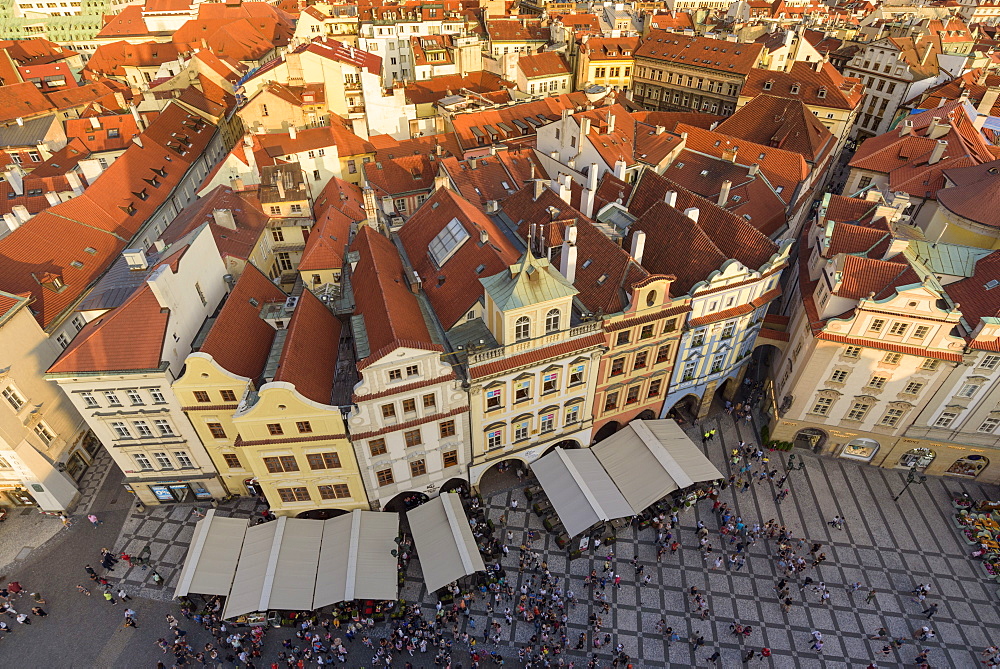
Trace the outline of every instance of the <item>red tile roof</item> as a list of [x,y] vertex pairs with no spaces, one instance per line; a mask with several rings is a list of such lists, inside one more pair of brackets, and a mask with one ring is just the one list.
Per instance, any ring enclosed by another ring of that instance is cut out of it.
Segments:
[[78,138],[88,151],[93,152],[107,151],[124,149],[132,142],[132,138],[140,132],[134,118],[131,114],[109,114],[79,119],[66,119],[65,124],[67,138]]
[[335,315],[315,296],[306,289],[300,297],[291,318],[274,381],[291,383],[302,396],[321,404],[330,405],[336,371],[342,325]]
[[759,62],[764,46],[756,43],[739,43],[705,37],[696,37],[663,31],[652,31],[642,41],[635,53],[636,58],[652,59],[664,63],[673,63],[687,67],[702,68],[726,73],[747,75]]
[[286,296],[271,280],[252,264],[248,264],[226,300],[199,351],[211,355],[217,364],[230,373],[250,379],[257,379],[264,370],[276,330],[266,321],[260,318],[260,310],[269,302],[283,302]]
[[364,209],[363,194],[361,188],[354,184],[345,181],[334,176],[316,196],[313,207],[313,216],[317,220],[323,217],[331,207],[348,216],[352,221],[358,222],[367,218]]
[[338,123],[332,125],[296,131],[296,136],[293,140],[289,133],[270,133],[254,136],[267,156],[273,159],[288,155],[327,147],[336,146],[341,158],[375,152],[374,146]]
[[975,329],[984,317],[1000,318],[1000,287],[986,288],[990,281],[1000,278],[1000,251],[995,251],[977,262],[972,276],[945,286],[945,291],[954,302],[958,303],[964,319],[969,325],[970,329]]
[[457,74],[439,75],[427,80],[407,83],[404,90],[407,102],[411,104],[432,104],[449,95],[458,94],[464,90],[482,94],[492,93],[501,90],[514,88],[516,84],[502,79],[499,75],[485,71],[476,71],[461,75]]
[[506,165],[498,155],[489,155],[462,161],[453,157],[441,159],[439,167],[447,173],[464,199],[485,209],[485,204],[491,200],[496,201],[502,200],[520,189],[522,185],[516,177],[509,172]]
[[841,283],[833,293],[840,297],[857,300],[867,298],[873,294],[877,297],[881,294],[887,296],[891,295],[897,287],[914,283],[920,283],[920,279],[905,260],[898,256],[895,261],[890,261],[854,255],[845,255],[841,268]]
[[581,44],[579,49],[580,53],[587,53],[591,61],[623,60],[631,61],[640,41],[638,36],[625,37],[591,38]]
[[[132,143],[83,194],[39,213],[0,241],[0,289],[16,294],[31,293],[34,299],[32,309],[43,328],[52,325],[73,304],[84,295],[89,287],[128,244],[155,210],[161,206],[193,162],[201,156],[216,128],[191,116],[176,104],[169,104],[143,134],[143,147]],[[58,292],[42,286],[34,277],[52,273],[62,277],[63,286]],[[191,144],[186,148],[178,142],[178,136]],[[145,189],[145,199],[136,196]]]
[[521,19],[513,18],[500,18],[486,21],[486,28],[490,42],[548,42],[550,35],[550,29],[542,25],[540,20],[525,20],[523,25]]
[[354,222],[350,217],[334,207],[328,207],[323,215],[319,217],[309,234],[298,268],[299,272],[339,269],[343,267],[344,253],[349,240],[351,227]]
[[821,64],[798,61],[793,63],[791,71],[785,72],[756,68],[751,71],[744,86],[741,90],[741,96],[755,97],[762,94],[798,100],[808,105],[846,110],[853,110],[860,105],[864,92],[864,87],[860,79],[845,77],[829,63],[824,62]]
[[[444,328],[449,329],[483,297],[483,288],[478,279],[496,274],[506,269],[518,260],[520,253],[491,219],[474,206],[449,189],[443,188],[437,190],[404,224],[398,234],[410,261],[423,282],[423,288]],[[429,243],[454,217],[471,236],[447,259],[443,267],[438,267],[432,259],[428,250]],[[487,233],[488,240],[485,244],[481,242],[480,231]],[[480,264],[484,268],[477,273]]]
[[865,255],[871,258],[882,258],[891,243],[891,232],[884,216],[874,224],[869,226],[835,222],[831,233],[829,246],[825,256],[830,257],[840,253]]
[[414,347],[426,350],[442,350],[431,338],[416,296],[411,292],[400,256],[392,242],[368,226],[362,226],[350,248],[359,253],[359,261],[351,273],[355,299],[355,312],[363,317],[371,354],[358,364],[359,371],[400,347]]
[[376,161],[363,164],[364,175],[368,185],[374,188],[379,198],[386,196],[396,197],[419,192],[428,193],[434,187],[434,180],[440,165],[438,160],[432,160],[429,155],[404,155],[394,158],[385,158],[377,157]]
[[635,111],[630,114],[637,122],[644,123],[650,126],[662,126],[670,130],[681,123],[690,126],[698,127],[706,130],[710,130],[727,117],[697,112],[642,111]]
[[768,146],[798,153],[815,166],[823,164],[834,148],[837,139],[819,120],[803,101],[778,97],[768,94],[761,94],[739,109],[716,128],[717,132]]
[[938,191],[937,199],[944,208],[964,218],[992,228],[1000,228],[1000,212],[995,204],[1000,200],[1000,160],[977,165],[946,170],[944,174],[953,186]]
[[27,119],[42,115],[53,111],[56,107],[30,82],[0,85],[0,123],[7,123],[12,122],[19,118]]
[[[407,155],[421,155],[433,153],[437,156],[457,156],[461,154],[461,149],[454,133],[449,132],[433,135],[426,135],[404,140],[398,140],[387,134],[371,135],[368,141],[375,147],[377,160],[390,159]],[[436,77],[429,81],[435,81],[443,77]]]
[[[224,260],[248,260],[261,235],[265,230],[269,217],[263,211],[254,191],[236,192],[226,186],[218,186],[205,196],[196,200],[179,212],[160,237],[167,244],[174,243],[204,224],[208,224],[215,239],[218,249]],[[213,213],[217,209],[231,211],[236,226],[235,230],[218,224]]]
[[560,53],[550,51],[535,54],[523,55],[517,60],[517,66],[523,74],[526,79],[567,75],[571,74],[570,67]]
[[[591,103],[583,92],[574,92],[507,106],[454,115],[451,120],[454,130],[463,151],[483,150],[485,146],[479,144],[478,138],[471,128],[475,127],[485,137],[488,130],[485,126],[491,126],[501,139],[509,140],[535,135],[535,123],[546,123],[560,119],[562,109],[576,109]],[[509,134],[498,124],[502,124],[512,129],[513,133]],[[527,131],[518,130],[518,124],[525,124]],[[545,118],[544,122],[538,116]]]
[[862,198],[857,198],[832,194],[824,216],[828,220],[865,225],[871,222],[877,207],[879,203]]
[[115,77],[124,78],[127,73],[124,67],[154,67],[177,59],[181,52],[176,44],[151,41],[140,43],[132,43],[125,41],[117,41],[98,45],[82,73],[83,78],[97,82],[103,77]]
[[[54,374],[68,374],[82,372],[107,372],[131,370],[147,370],[159,368],[171,311],[163,308],[148,284],[144,283],[121,305],[90,322],[81,330],[47,371]],[[175,271],[186,250],[186,246],[179,249],[159,264],[172,266]]]
[[908,346],[884,341],[850,337],[845,335],[834,334],[823,330],[815,336],[819,339],[869,348],[892,351],[908,355],[938,359],[956,362],[960,362],[963,358],[962,354],[921,347]]

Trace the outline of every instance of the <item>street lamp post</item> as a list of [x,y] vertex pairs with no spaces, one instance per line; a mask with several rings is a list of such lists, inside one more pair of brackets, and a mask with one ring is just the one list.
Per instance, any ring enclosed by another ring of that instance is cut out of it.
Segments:
[[900,492],[893,499],[893,501],[897,501],[906,490],[911,483],[923,484],[927,481],[927,476],[918,473],[917,466],[915,465],[909,469],[906,479],[906,484]]
[[788,458],[788,462],[786,466],[786,472],[796,471],[800,471],[805,468],[805,464],[803,461],[795,462],[796,456],[795,454],[790,454]]

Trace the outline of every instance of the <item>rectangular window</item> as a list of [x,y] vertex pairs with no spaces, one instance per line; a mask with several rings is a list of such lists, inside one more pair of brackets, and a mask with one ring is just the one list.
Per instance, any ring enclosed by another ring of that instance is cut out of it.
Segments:
[[349,486],[346,484],[334,484],[332,485],[322,485],[318,486],[318,491],[320,495],[321,499],[327,500],[330,499],[338,499],[349,498],[350,496]]
[[137,453],[132,455],[140,470],[145,471],[150,471],[154,469],[151,462],[146,455]]
[[624,369],[625,362],[625,358],[621,357],[612,361],[612,364],[610,372],[610,376],[614,377],[622,374]]
[[379,486],[384,486],[392,484],[394,481],[393,475],[391,469],[385,469],[377,472],[376,473],[377,482]]
[[267,428],[270,436],[276,436],[283,435],[283,429],[280,423],[275,423],[273,424],[267,424]]
[[671,345],[666,345],[659,347],[657,353],[656,364],[660,364],[666,362],[670,360],[671,352]]
[[648,339],[654,337],[654,325],[650,324],[642,327],[640,331],[640,340]]
[[421,476],[426,474],[426,465],[425,460],[421,459],[420,460],[416,460],[409,463],[411,475],[413,477]]
[[200,403],[206,403],[210,402],[210,397],[208,391],[195,391],[194,394],[195,400]]
[[572,386],[583,383],[584,377],[584,365],[578,365],[571,368],[570,372],[569,381],[569,385]]
[[704,345],[705,335],[704,331],[700,331],[692,334],[691,347],[698,347]]
[[569,425],[578,422],[580,409],[579,405],[575,405],[566,409],[565,424]]
[[502,434],[502,430],[495,430],[487,433],[487,450],[497,449],[501,447]]
[[443,467],[446,468],[458,465],[458,459],[457,450],[451,450],[443,453]]
[[926,358],[921,365],[921,369],[929,371],[933,371],[937,369],[939,362],[937,359]]
[[416,407],[415,400],[411,398],[402,400],[402,407],[404,414],[410,413],[414,413],[416,411]]
[[844,383],[848,375],[848,372],[843,370],[835,370],[831,376],[830,381],[834,383]]
[[855,402],[848,412],[846,418],[848,420],[863,421],[871,407],[870,405],[862,402]]
[[144,405],[144,402],[140,393],[136,390],[127,390],[126,393],[132,406],[137,406]]
[[154,452],[152,455],[156,461],[159,468],[162,469],[174,469],[173,464],[165,452]]
[[977,432],[984,433],[994,433],[1000,424],[1000,418],[994,417],[988,417],[984,421],[977,430]]
[[456,435],[456,424],[454,420],[448,420],[440,423],[440,437],[445,438],[452,437]]
[[933,427],[938,427],[945,428],[949,427],[957,417],[957,413],[951,412],[943,412],[935,422]]
[[311,501],[311,498],[306,487],[295,487],[291,488],[281,488],[277,489],[278,494],[281,501],[287,503],[309,501]]
[[311,470],[334,469],[339,469],[342,465],[338,454],[334,452],[329,452],[325,453],[306,454],[307,462]]
[[393,370],[389,370],[388,374],[390,382],[391,381],[401,380],[402,376],[402,372],[398,368]]
[[902,322],[895,322],[890,326],[889,335],[902,337],[908,329],[908,323]]
[[175,432],[174,432],[172,427],[168,421],[164,419],[155,419],[154,423],[158,430],[161,436],[175,436]]
[[909,382],[905,387],[903,392],[906,394],[915,395],[919,393],[924,386],[924,384],[920,382]]
[[556,391],[558,388],[558,376],[556,372],[553,372],[543,375],[542,393],[547,393]]
[[926,337],[930,330],[930,326],[920,325],[915,327],[914,331],[911,333],[910,338],[917,340],[922,340]]
[[235,392],[231,390],[221,390],[221,397],[224,402],[236,402],[237,398]]
[[501,389],[494,389],[486,392],[486,410],[488,411],[498,409],[501,407]]
[[12,408],[17,412],[25,403],[24,398],[15,390],[9,386],[3,390],[2,394]]
[[605,400],[604,411],[607,412],[615,410],[617,407],[618,402],[619,394],[618,392],[612,392],[607,395]]
[[682,376],[682,380],[685,381],[691,380],[694,378],[696,370],[696,361],[687,361],[684,366]]
[[727,339],[732,337],[735,331],[736,323],[734,322],[728,322],[724,327],[721,336],[722,339]]
[[647,395],[648,398],[652,398],[658,396],[660,392],[662,385],[662,379],[654,379],[650,383]]
[[634,370],[644,369],[647,365],[648,353],[647,351],[642,351],[637,353],[635,359],[633,367]]
[[107,401],[110,406],[121,406],[121,403],[116,393],[112,391],[105,391],[104,395]]
[[381,408],[383,418],[395,418],[396,414],[395,408],[394,404],[384,404]]
[[847,346],[844,351],[843,356],[850,358],[858,358],[862,349],[858,346]]
[[638,402],[641,386],[632,386],[627,391],[625,403],[628,405],[633,404]]
[[133,426],[136,430],[136,432],[140,438],[149,438],[153,437],[152,431],[146,421],[139,420],[137,421],[133,421]]
[[194,468],[194,464],[187,453],[183,451],[178,451],[173,453],[181,469],[188,468]]
[[888,427],[895,427],[898,423],[903,414],[903,410],[890,408],[883,417],[880,422],[880,425]]
[[1000,356],[996,355],[986,355],[982,360],[978,366],[984,369],[993,370],[997,368],[998,364],[1000,364]]
[[973,397],[980,388],[980,384],[972,383],[965,383],[961,388],[958,394],[959,397],[965,398],[969,398]]
[[554,413],[548,413],[541,416],[540,427],[540,431],[543,433],[548,432],[554,430]]
[[882,361],[887,364],[893,365],[899,363],[902,357],[902,354],[893,352],[890,352],[885,354]]
[[55,436],[49,428],[41,422],[34,427],[34,431],[39,438],[47,445],[51,443]]
[[630,341],[630,330],[625,330],[619,332],[617,336],[616,343],[617,346],[627,345]]
[[110,424],[113,430],[118,438],[131,438],[132,435],[127,426],[125,422],[121,421],[114,421]]
[[872,333],[880,333],[885,325],[885,319],[879,318],[875,318],[870,322],[869,326],[868,331]]
[[716,373],[721,371],[724,365],[725,359],[725,353],[719,353],[721,354],[716,354],[713,358],[711,366],[711,373]]
[[434,394],[427,394],[422,397],[422,404],[425,409],[432,409],[436,408],[436,400]]
[[887,381],[887,377],[879,376],[872,376],[868,384],[869,387],[877,389],[882,389]]
[[422,444],[421,431],[420,429],[404,431],[405,444],[408,448]]
[[386,441],[382,438],[369,440],[369,449],[372,457],[383,455],[387,452]]
[[99,407],[99,404],[91,392],[81,392],[80,395],[83,400],[85,404],[86,408],[95,408]]
[[154,403],[160,404],[165,403],[165,397],[159,389],[150,389],[149,392],[152,399]]
[[236,454],[227,453],[222,455],[225,462],[230,469],[238,469],[242,468],[239,458]]
[[406,377],[415,376],[419,374],[419,370],[417,365],[406,366]]
[[810,413],[824,416],[828,415],[833,403],[833,398],[819,397]]
[[666,321],[664,325],[664,329],[663,330],[664,334],[675,331],[677,327],[677,318],[671,318]]
[[312,433],[311,421],[297,421],[296,425],[298,432],[304,434],[308,433]]
[[515,425],[514,440],[517,441],[522,441],[527,439],[529,434],[529,423],[526,421],[524,421]]

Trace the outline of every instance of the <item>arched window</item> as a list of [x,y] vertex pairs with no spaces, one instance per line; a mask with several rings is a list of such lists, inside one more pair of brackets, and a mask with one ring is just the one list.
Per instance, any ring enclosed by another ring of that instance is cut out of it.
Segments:
[[559,309],[552,309],[546,314],[545,325],[545,332],[547,333],[557,332],[560,328],[560,313]]
[[515,323],[515,339],[519,341],[529,339],[530,337],[530,319],[526,316],[522,316],[517,319]]

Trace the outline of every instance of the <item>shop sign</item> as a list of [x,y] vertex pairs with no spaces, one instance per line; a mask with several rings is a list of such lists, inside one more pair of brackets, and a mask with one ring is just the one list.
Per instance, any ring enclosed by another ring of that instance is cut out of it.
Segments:
[[854,433],[843,432],[836,430],[830,430],[831,435],[842,438],[852,438],[858,435]]
[[170,502],[174,501],[174,497],[168,486],[162,485],[150,485],[150,489],[159,501],[163,501]]

